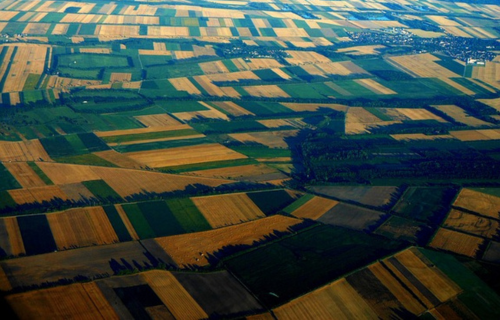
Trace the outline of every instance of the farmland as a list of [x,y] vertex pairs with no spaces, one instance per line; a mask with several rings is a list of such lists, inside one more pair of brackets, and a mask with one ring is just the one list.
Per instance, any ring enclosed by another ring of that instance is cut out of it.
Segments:
[[0,2],[0,295],[2,310],[10,308],[19,318],[176,319],[288,319],[322,318],[425,319],[499,319],[500,269],[500,9],[496,0],[448,0],[244,1],[224,0],[202,1],[11,1]]

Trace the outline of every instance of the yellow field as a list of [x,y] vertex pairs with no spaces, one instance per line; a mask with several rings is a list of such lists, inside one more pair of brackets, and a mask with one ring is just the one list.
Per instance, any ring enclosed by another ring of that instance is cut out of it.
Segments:
[[412,273],[414,277],[422,283],[439,301],[444,302],[456,296],[463,291],[461,289],[443,273],[432,265],[428,265],[417,256],[420,254],[416,248],[413,248],[399,253],[394,256],[406,269]]
[[167,114],[154,114],[156,115],[152,115],[136,116],[134,117],[144,125],[147,127],[156,127],[154,128],[181,125],[181,123],[177,120]]
[[229,73],[229,71],[223,63],[219,59],[219,61],[200,63],[199,64],[200,68],[201,68],[205,75],[211,74],[222,73]]
[[396,140],[402,141],[407,140],[405,141],[412,140],[427,140],[448,139],[453,139],[455,138],[451,135],[427,135],[420,133],[417,133],[413,134],[395,134],[389,135]]
[[27,163],[23,162],[15,162],[9,163],[7,162],[3,164],[16,179],[20,183],[23,188],[28,188],[45,186],[45,184],[37,174],[33,170]]
[[400,121],[383,121],[368,111],[363,108],[359,107],[350,107],[347,112],[346,117],[345,126],[345,130],[346,134],[356,134],[369,132],[369,129],[373,127],[392,124],[396,123],[400,123]]
[[36,163],[55,185],[63,184],[67,184],[100,179],[98,175],[94,173],[91,166],[80,165],[62,164],[54,163],[41,162]]
[[197,87],[187,78],[175,78],[173,79],[169,79],[169,82],[173,85],[176,90],[181,91],[185,91],[190,94],[197,95],[201,95],[201,93]]
[[338,104],[327,104],[307,103],[280,103],[283,105],[288,108],[298,112],[307,111],[315,111],[319,109],[320,108],[328,108],[339,111],[344,112],[348,111],[347,110],[347,106],[342,105]]
[[441,26],[451,26],[458,27],[462,26],[461,24],[455,21],[449,19],[443,16],[427,15],[426,17],[432,20]]
[[80,208],[68,210],[61,212],[48,214],[46,215],[55,241],[57,246],[58,250],[64,250],[77,247],[82,247],[96,245],[110,244],[119,242],[118,238],[102,207],[89,207],[87,208]]
[[303,128],[307,126],[307,124],[306,123],[302,121],[302,119],[297,118],[295,119],[276,119],[262,120],[258,120],[256,121],[269,128],[291,127],[298,128]]
[[183,175],[179,175],[165,174],[140,170],[123,169],[99,167],[93,167],[94,172],[117,192],[120,196],[125,197],[135,194],[143,193],[145,190],[158,193],[179,190],[184,190],[187,186],[195,184],[201,184],[213,187],[233,182],[232,180],[214,179],[198,177],[190,177]]
[[290,50],[285,52],[290,56],[289,58],[285,58],[289,63],[293,65],[297,65],[315,63],[329,63],[332,61],[331,60],[324,56],[315,52],[311,51],[293,51]]
[[271,131],[261,132],[243,133],[229,134],[230,137],[239,141],[243,143],[248,142],[256,142],[267,146],[270,148],[288,148],[288,144],[285,142],[285,138],[291,137],[295,136],[298,132],[297,130],[285,130],[281,131]]
[[41,144],[38,140],[27,140],[29,141],[11,142],[6,142],[0,143],[0,161],[8,162],[9,161],[51,161],[50,157],[46,152]]
[[277,85],[260,85],[256,86],[245,86],[242,88],[252,96],[259,97],[265,97],[269,98],[278,97],[282,97],[289,98],[290,96]]
[[103,131],[93,132],[99,137],[108,137],[126,135],[139,134],[157,132],[177,130],[187,129],[191,129],[190,125],[184,124],[177,124],[179,125],[157,126],[152,126],[147,128],[131,129],[125,130],[107,131]]
[[500,198],[484,193],[468,189],[462,189],[453,205],[459,207],[478,213],[482,215],[496,219],[500,219]]
[[500,63],[496,62],[491,62],[487,61],[484,66],[473,66],[472,78],[479,79],[491,85],[497,89],[500,89]]
[[106,151],[102,151],[93,153],[97,156],[118,166],[119,167],[123,168],[136,169],[140,169],[142,165],[124,155],[115,151],[116,150],[108,150]]
[[158,238],[154,239],[179,266],[195,265],[200,266],[210,265],[207,256],[227,246],[236,245],[250,245],[256,241],[262,240],[266,236],[276,231],[284,232],[288,231],[290,227],[302,221],[295,219],[279,215],[277,215],[236,225],[208,231]]
[[264,214],[247,195],[243,193],[233,194],[191,198],[194,203],[205,217],[211,226],[215,228],[232,225],[251,220],[264,217]]
[[74,184],[69,184],[61,185],[59,186],[62,191],[68,198],[69,199],[75,201],[84,201],[93,197],[95,196],[81,183],[72,183]]
[[212,83],[210,79],[206,76],[194,76],[193,78],[199,85],[205,89],[209,95],[216,96],[225,96],[226,94],[218,87]]
[[453,137],[462,141],[468,141],[491,140],[500,140],[500,130],[496,129],[485,129],[483,130],[468,130],[454,131],[450,131],[450,133]]
[[111,73],[110,81],[111,83],[116,82],[130,82],[132,77],[132,74],[130,73]]
[[22,189],[10,190],[8,191],[11,196],[17,204],[33,203],[36,202],[41,203],[44,201],[50,201],[55,198],[58,198],[64,200],[70,200],[67,196],[61,189],[59,186],[45,186],[41,187],[37,187],[28,189]]
[[181,147],[176,148],[126,153],[126,155],[132,159],[153,168],[160,167],[176,166],[189,164],[211,162],[216,161],[242,159],[247,157],[219,144],[204,144],[195,146]]
[[236,72],[228,73],[210,74],[206,77],[212,81],[218,82],[222,82],[231,81],[238,82],[241,80],[260,80],[260,79],[254,72],[250,71],[240,71]]
[[235,116],[248,115],[254,115],[253,113],[245,109],[233,102],[229,101],[225,101],[223,102],[213,102],[213,104],[231,114]]
[[344,278],[291,301],[284,305],[273,310],[274,313],[278,319],[366,319],[378,319],[377,315],[366,302]]
[[79,283],[47,289],[31,291],[29,292],[10,295],[5,298],[16,314],[21,319],[103,319],[119,319],[113,308],[103,295],[95,282],[89,283]]
[[373,92],[377,94],[389,95],[390,94],[397,94],[396,92],[384,86],[372,79],[360,79],[356,80],[353,80],[357,83],[365,87]]
[[355,55],[375,55],[379,53],[379,49],[382,49],[386,47],[382,45],[368,45],[366,46],[358,46],[339,49],[338,48],[337,52],[347,53]]
[[367,267],[376,277],[398,300],[407,310],[415,314],[420,314],[426,310],[426,309],[406,288],[402,286],[401,282],[395,277],[380,263],[376,263]]
[[427,53],[426,54],[410,55],[389,57],[389,62],[393,62],[400,66],[403,70],[414,74],[420,77],[433,77],[442,78],[459,77],[461,76],[445,68],[434,62],[440,60],[431,54]]
[[430,106],[445,113],[454,119],[458,122],[463,123],[469,126],[475,127],[486,126],[492,126],[492,124],[476,118],[468,115],[463,109],[457,106],[453,105],[434,105]]
[[44,70],[44,65],[46,57],[47,46],[39,45],[25,45],[23,46],[17,46],[17,52],[13,58],[11,57],[12,62],[10,70],[3,87],[3,92],[17,92],[22,91],[29,74],[34,74],[41,75]]
[[497,110],[498,111],[500,111],[500,98],[495,98],[497,99],[479,99],[477,100]]
[[209,317],[193,298],[172,274],[167,271],[154,270],[139,274],[140,278],[144,279],[150,286],[156,294],[176,319],[204,319]]
[[173,114],[179,119],[183,121],[188,121],[194,118],[199,118],[199,117],[203,118],[220,119],[224,120],[229,121],[229,119],[227,115],[216,109],[204,102],[200,101],[199,103],[208,109],[208,110],[197,111],[185,112],[178,112]]
[[25,250],[23,241],[18,224],[16,217],[8,217],[0,219],[0,246],[5,252],[6,256],[18,256],[26,253]]
[[440,228],[437,233],[432,240],[429,246],[435,248],[453,252],[459,254],[465,255],[470,257],[475,258],[478,248],[482,244],[484,240],[481,238],[457,232],[442,228]]
[[485,237],[490,239],[497,234],[500,224],[498,221],[481,217],[463,212],[455,209],[452,209],[443,225],[445,227],[472,234],[479,236]]
[[[411,120],[435,120],[441,122],[446,122],[445,120],[429,111],[425,109],[421,108],[396,108],[392,109],[384,109],[392,116],[394,115],[390,114],[391,110],[392,110],[398,113]],[[404,119],[399,119],[402,120],[406,120]]]
[[311,219],[315,220],[319,218],[328,211],[337,205],[340,202],[333,200],[324,198],[315,196],[315,197],[308,201],[303,205],[296,210],[291,213],[294,216],[304,219]]
[[112,51],[108,48],[81,48],[79,49],[80,53],[93,53],[106,54],[110,54],[111,52]]

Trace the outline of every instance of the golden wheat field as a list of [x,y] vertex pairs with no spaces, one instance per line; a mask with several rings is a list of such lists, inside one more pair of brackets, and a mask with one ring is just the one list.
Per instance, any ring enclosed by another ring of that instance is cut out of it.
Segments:
[[461,191],[453,204],[454,206],[458,207],[478,213],[484,216],[489,217],[496,219],[499,219],[500,215],[500,198],[488,194],[473,190],[464,188]]
[[320,197],[315,196],[310,200],[300,207],[291,213],[294,216],[304,219],[311,219],[315,220],[319,218],[328,211],[334,207],[339,203],[338,201]]
[[237,194],[219,195],[213,196],[199,197],[191,198],[194,203],[212,227],[215,228],[242,223],[250,220],[254,220],[265,216],[264,214],[250,198],[244,193],[239,193]]
[[428,246],[438,249],[449,251],[474,258],[476,256],[479,246],[485,241],[481,238],[443,228],[440,228]]
[[266,236],[276,231],[285,232],[292,226],[302,222],[296,219],[277,215],[252,221],[208,231],[200,232],[192,234],[187,234],[158,238],[154,239],[176,263],[178,266],[189,265],[205,266],[209,264],[207,256],[227,246],[234,245],[250,245],[256,241],[262,240]]

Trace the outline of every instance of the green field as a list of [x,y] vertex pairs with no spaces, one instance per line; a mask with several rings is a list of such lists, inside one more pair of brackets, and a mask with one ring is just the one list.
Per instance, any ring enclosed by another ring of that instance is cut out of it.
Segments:
[[113,205],[103,206],[103,208],[113,228],[117,235],[120,242],[133,240],[128,231],[119,214],[116,209]]
[[268,216],[276,213],[280,210],[286,207],[291,204],[295,200],[284,190],[272,190],[274,191],[269,191],[255,192],[247,193],[247,195],[261,210],[264,214]]
[[119,143],[135,141],[144,140],[150,140],[166,138],[181,137],[193,135],[198,134],[198,132],[194,130],[190,129],[184,129],[182,130],[177,130],[156,132],[137,134],[124,135],[103,137],[103,140],[107,143]]
[[0,191],[21,188],[21,186],[14,177],[0,161]]
[[373,237],[360,232],[351,231],[340,228],[321,225],[307,230],[296,235],[232,258],[227,259],[224,263],[256,296],[268,306],[275,306],[300,295],[384,256],[401,249],[401,245],[396,242]]
[[100,200],[106,202],[115,202],[124,200],[103,180],[92,180],[88,181],[83,181],[82,184]]
[[210,225],[205,218],[194,204],[189,198],[180,198],[178,199],[172,199],[165,201],[168,207],[179,223],[186,232],[196,232],[203,231],[212,229]]

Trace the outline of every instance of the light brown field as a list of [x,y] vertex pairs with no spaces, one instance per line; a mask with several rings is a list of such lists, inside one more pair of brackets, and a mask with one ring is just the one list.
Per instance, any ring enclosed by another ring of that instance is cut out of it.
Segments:
[[151,36],[166,36],[173,37],[171,36],[178,37],[189,37],[189,31],[188,27],[181,27],[159,26],[148,26],[148,35]]
[[139,240],[140,239],[138,235],[124,210],[121,205],[118,204],[114,205],[114,206],[123,222],[128,232],[132,238],[132,239],[137,240]]
[[94,173],[91,166],[79,165],[65,164],[53,163],[41,162],[36,163],[55,185],[63,184],[67,184],[100,179],[98,175]]
[[468,141],[491,140],[496,140],[500,139],[500,130],[496,129],[486,129],[484,130],[466,130],[454,131],[450,131],[450,133],[453,137],[462,141]]
[[432,20],[441,26],[451,26],[458,27],[462,26],[461,24],[455,21],[449,19],[443,16],[429,15],[426,16],[426,17]]
[[219,195],[215,196],[199,197],[191,198],[194,203],[205,217],[209,223],[213,228],[217,228],[225,226],[232,225],[264,217],[265,215],[245,193],[238,193],[240,194]]
[[291,76],[286,73],[282,70],[278,68],[272,68],[271,70],[276,74],[282,78],[283,79],[287,80],[292,78]]
[[342,61],[344,62],[339,62],[319,63],[314,66],[320,69],[326,74],[342,75],[361,74],[366,74],[367,72],[363,69],[356,65],[350,61]]
[[52,32],[52,35],[65,35],[70,25],[68,24],[56,24]]
[[455,138],[451,135],[427,135],[420,133],[417,133],[413,134],[395,134],[389,135],[396,140],[402,141],[419,140],[427,140],[448,139],[453,139]]
[[192,51],[173,51],[172,53],[175,58],[175,59],[179,60],[186,59],[194,58],[195,56],[194,52]]
[[213,230],[188,234],[157,238],[155,240],[176,263],[179,266],[193,265],[202,266],[210,265],[207,256],[227,246],[236,245],[250,245],[257,241],[264,239],[264,237],[276,231],[284,232],[288,231],[290,227],[301,222],[300,220],[278,215],[268,217],[236,225]]
[[396,278],[380,263],[376,263],[369,266],[368,268],[377,278],[398,300],[407,310],[415,314],[420,314],[426,310],[427,308],[422,305],[406,288],[401,285],[400,281]]
[[339,202],[334,200],[324,198],[315,196],[315,197],[308,201],[303,205],[299,208],[291,213],[293,215],[299,218],[306,219],[311,219],[315,220],[319,218],[328,211],[332,208],[336,206]]
[[227,82],[225,81],[234,82],[238,82],[241,80],[260,80],[260,79],[254,72],[250,71],[240,71],[236,72],[228,73],[210,74],[206,77],[212,81],[219,82]]
[[210,105],[204,102],[200,101],[199,103],[208,109],[208,110],[197,111],[185,112],[180,112],[174,113],[175,116],[180,119],[184,121],[188,121],[194,118],[203,118],[220,119],[228,121],[229,119],[227,115],[216,109]]
[[461,76],[445,68],[434,62],[439,60],[438,58],[429,53],[413,55],[411,55],[389,57],[387,61],[395,63],[401,68],[405,71],[412,73],[420,77],[430,77],[445,78],[458,77]]
[[247,181],[268,182],[272,180],[281,179],[287,178],[287,176],[272,168],[263,164],[252,164],[248,165],[229,167],[212,169],[193,171],[183,174],[211,178],[231,179]]
[[99,26],[101,27],[99,31],[98,30],[98,35],[102,36],[106,36],[111,35],[127,37],[132,36],[138,36],[139,34],[139,26],[117,25],[103,25]]
[[132,75],[131,73],[111,73],[110,81],[111,83],[116,82],[127,82],[131,81]]
[[379,49],[382,49],[386,47],[382,45],[368,45],[366,46],[358,46],[339,49],[338,48],[337,52],[347,53],[355,55],[370,55],[377,54],[379,53]]
[[226,94],[217,86],[212,83],[210,79],[206,76],[193,76],[194,80],[202,87],[203,87],[208,94],[212,96],[225,96]]
[[142,165],[135,161],[129,158],[123,154],[119,153],[114,150],[109,150],[105,151],[102,151],[93,153],[97,156],[118,166],[122,168],[136,169],[140,169]]
[[455,206],[466,209],[471,211],[476,212],[484,216],[489,217],[496,219],[500,219],[500,198],[484,193],[476,191],[469,189],[462,189],[457,198],[453,204]]
[[94,80],[66,78],[57,76],[49,76],[49,79],[47,83],[46,88],[64,88],[69,87],[88,86],[86,87],[93,86],[98,86],[102,84],[102,80]]
[[484,66],[473,66],[472,78],[479,79],[496,88],[496,89],[500,89],[500,63],[496,62],[491,62],[487,61]]
[[235,116],[250,115],[254,115],[253,113],[245,109],[233,102],[229,101],[224,101],[222,102],[213,102],[213,104],[227,112]]
[[150,167],[159,167],[176,166],[189,164],[211,162],[216,161],[242,159],[247,157],[219,144],[204,144],[193,146],[166,149],[127,153],[126,155],[134,160],[147,165]]
[[68,198],[74,201],[85,201],[85,200],[93,198],[95,196],[81,183],[75,183],[71,184],[67,184],[61,185],[59,186],[62,191]]
[[347,106],[342,105],[338,104],[328,104],[306,103],[280,103],[283,105],[288,108],[298,112],[307,111],[315,111],[319,109],[320,108],[327,108],[332,109],[337,111],[346,112],[347,110]]
[[243,133],[229,134],[230,137],[239,141],[243,143],[248,142],[256,142],[267,146],[271,148],[288,148],[288,144],[285,142],[285,138],[291,137],[295,136],[298,132],[297,130],[285,130],[281,131],[271,131],[259,132]]
[[262,120],[258,120],[256,121],[268,128],[270,128],[291,127],[300,129],[309,125],[304,122],[303,122],[301,118],[296,118],[294,119],[276,119]]
[[385,109],[388,110],[393,110],[412,120],[435,120],[441,122],[446,122],[445,120],[429,111],[425,109],[421,108],[397,108],[393,109]]
[[164,304],[168,307],[169,310],[176,319],[204,319],[209,317],[193,298],[172,274],[167,271],[153,270],[140,274],[140,277],[146,281]]
[[429,246],[437,249],[440,249],[475,258],[478,248],[483,242],[484,240],[481,238],[450,230],[442,228],[440,228],[432,240]]
[[38,187],[45,186],[45,184],[37,174],[33,170],[27,163],[23,162],[15,162],[9,163],[7,162],[3,164],[16,179],[21,185],[24,188]]
[[80,53],[91,53],[106,54],[110,54],[111,52],[112,51],[108,48],[81,48],[79,49]]
[[135,118],[147,127],[165,127],[177,125],[181,125],[181,123],[177,120],[167,114],[156,114],[154,115],[135,116]]
[[17,46],[17,51],[14,57],[11,56],[12,63],[3,88],[3,92],[17,92],[22,91],[29,74],[42,74],[44,70],[44,65],[46,57],[47,46],[43,45],[26,45],[24,46]]
[[186,129],[191,129],[190,125],[184,124],[177,124],[179,125],[157,126],[153,126],[146,128],[131,129],[125,130],[103,131],[99,131],[93,132],[99,137],[106,137],[126,135],[140,134],[147,133],[167,131],[172,131]]
[[95,282],[89,283],[79,283],[47,289],[33,291],[6,296],[6,300],[20,319],[31,319],[35,318],[40,319],[119,319],[113,308],[100,291]]
[[476,118],[469,115],[461,108],[457,106],[453,105],[432,105],[432,107],[445,113],[454,119],[458,122],[463,123],[469,126],[475,127],[486,126],[492,126],[492,124]]
[[15,47],[13,46],[9,46],[11,47],[8,47],[5,55],[3,61],[1,61],[0,66],[0,77],[2,77],[3,78],[9,64],[8,62],[11,60],[13,52]]
[[27,253],[25,251],[23,240],[18,224],[16,217],[8,217],[0,219],[0,246],[5,252],[6,256],[16,256]]
[[331,60],[324,56],[315,52],[311,51],[293,51],[290,50],[285,52],[290,56],[289,58],[285,58],[289,63],[293,65],[297,65],[315,63],[329,63],[332,61]]
[[490,238],[490,239],[497,234],[500,224],[498,221],[489,219],[466,213],[456,209],[452,209],[443,225],[445,227],[459,231],[468,233],[483,237]]
[[497,99],[478,99],[478,101],[487,105],[497,110],[498,111],[500,111],[500,98],[495,98]]
[[390,94],[396,94],[396,92],[384,86],[372,79],[358,79],[353,81],[365,87],[373,92],[377,94],[389,95]]
[[278,97],[282,97],[289,98],[290,96],[277,85],[260,85],[256,86],[245,86],[242,88],[252,96],[259,97],[265,97],[269,98]]
[[456,296],[463,290],[459,287],[437,268],[431,264],[430,265],[421,260],[419,256],[420,254],[416,248],[413,248],[399,253],[394,256],[404,267],[414,275],[416,279],[420,281],[432,294],[442,302],[446,301]]
[[12,290],[12,287],[4,270],[0,266],[0,291],[8,291]]
[[33,203],[36,202],[41,203],[44,201],[50,201],[55,198],[59,198],[63,200],[70,200],[67,196],[61,189],[59,186],[45,186],[41,187],[38,187],[26,189],[22,189],[10,190],[8,191],[11,196],[17,204]]
[[214,179],[198,177],[190,177],[183,175],[164,174],[160,173],[138,170],[123,169],[99,167],[93,167],[93,171],[97,174],[121,196],[126,197],[135,194],[143,193],[145,190],[158,193],[179,190],[184,190],[187,186],[195,184],[201,184],[213,187],[234,182],[233,180]]
[[345,130],[346,134],[356,134],[365,133],[369,132],[369,129],[375,127],[384,125],[388,125],[396,123],[400,123],[400,121],[383,121],[368,111],[363,108],[359,107],[350,107],[347,112],[346,116],[345,125]]
[[201,95],[201,93],[197,87],[187,78],[175,78],[173,79],[169,79],[169,82],[173,85],[176,90],[181,91],[185,91],[190,94],[197,95]]
[[275,59],[265,58],[256,58],[254,59],[249,59],[249,61],[246,61],[246,64],[250,70],[263,69],[267,69],[280,68],[284,66],[276,60]]
[[72,248],[96,245],[110,244],[119,242],[118,238],[102,207],[89,207],[87,208],[80,208],[72,209],[57,213],[52,213],[46,215],[48,221],[55,241],[57,246],[58,250],[66,250]]
[[354,289],[345,279],[340,279],[326,286],[291,301],[286,304],[275,309],[273,311],[278,319],[335,319],[339,318],[366,319],[379,319],[376,314],[367,303]]
[[201,68],[205,75],[209,74],[224,73],[229,73],[229,71],[223,63],[219,60],[220,61],[207,62],[203,63],[199,63],[199,67]]

